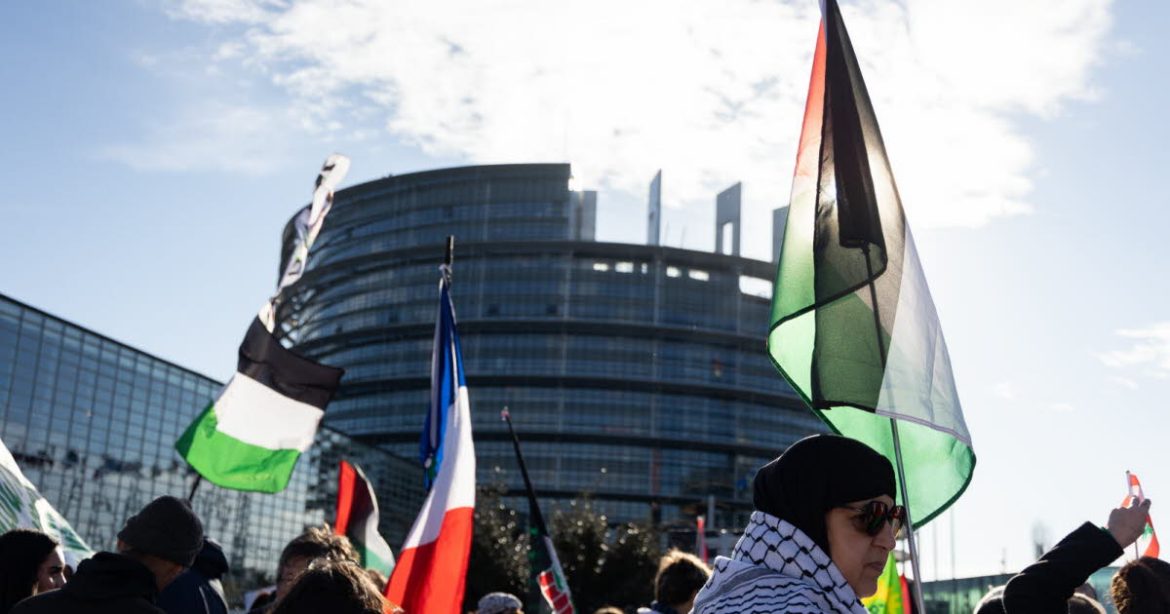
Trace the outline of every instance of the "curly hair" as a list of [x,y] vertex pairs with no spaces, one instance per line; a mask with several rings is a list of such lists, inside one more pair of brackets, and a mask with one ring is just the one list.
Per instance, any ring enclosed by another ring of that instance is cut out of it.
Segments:
[[5,614],[19,601],[32,595],[38,578],[38,571],[42,563],[59,545],[53,538],[42,532],[26,529],[13,529],[0,536],[0,614]]
[[347,537],[335,534],[328,526],[320,526],[307,528],[303,533],[289,542],[283,550],[280,556],[278,566],[283,568],[290,559],[300,557],[312,560],[322,558],[340,561],[360,562],[359,556]]
[[386,603],[365,570],[354,562],[323,559],[316,559],[298,578],[290,590],[274,604],[271,614],[318,614],[322,612],[333,614],[383,614]]
[[1112,578],[1110,589],[1113,601],[1120,614],[1170,614],[1170,563],[1151,557],[1143,557],[1125,564]]

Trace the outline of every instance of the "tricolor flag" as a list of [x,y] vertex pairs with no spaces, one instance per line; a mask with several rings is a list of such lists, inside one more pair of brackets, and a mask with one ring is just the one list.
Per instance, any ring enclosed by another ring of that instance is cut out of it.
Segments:
[[541,611],[556,614],[573,614],[575,610],[573,605],[569,586],[539,506],[535,491],[530,480],[521,451],[519,441],[512,424],[510,414],[506,408],[501,413],[502,419],[507,422],[529,503],[528,531],[530,546],[528,555],[530,570],[530,588],[539,593],[543,599],[544,607]]
[[325,408],[339,385],[344,370],[319,364],[298,355],[282,346],[257,317],[253,321],[240,347],[237,371],[220,394],[187,429],[176,444],[176,449],[184,459],[206,479],[224,488],[274,493],[286,487],[299,456],[311,445]]
[[[1147,514],[1146,523],[1143,533],[1135,544],[1135,551],[1141,550],[1141,556],[1158,558],[1160,553],[1160,546],[1153,526],[1151,517]],[[1144,492],[1136,474],[1126,471],[1129,492],[1122,503],[1122,507],[1129,507],[1145,500]],[[1144,544],[1144,549],[1139,545]]]
[[274,334],[277,329],[276,314],[284,290],[300,278],[311,246],[332,206],[333,190],[345,175],[349,165],[348,157],[335,154],[328,157],[316,180],[312,202],[299,213],[295,223],[297,239],[275,294],[262,307],[248,330],[240,347],[237,371],[220,394],[187,429],[175,445],[178,452],[202,477],[222,487],[245,491],[278,492],[286,487],[298,458],[312,443],[324,410],[338,387],[343,370],[319,364],[302,357],[283,347]]
[[475,500],[475,459],[468,397],[454,311],[449,294],[450,283],[449,268],[444,265],[440,288],[439,312],[436,324],[434,360],[440,367],[434,371],[438,377],[432,380],[432,388],[441,388],[442,397],[452,399],[446,412],[442,443],[444,456],[431,488],[399,554],[399,558],[386,589],[386,597],[411,614],[448,614],[461,611],[471,541]]
[[909,493],[904,499],[917,526],[926,523],[958,498],[970,482],[976,460],[955,387],[945,341],[902,207],[874,113],[836,1],[825,0],[810,82],[772,308],[768,350],[775,365],[809,407],[835,431],[868,444],[894,462],[895,455],[891,419],[897,419]]
[[375,493],[372,486],[358,466],[342,459],[340,466],[337,504],[334,528],[336,534],[347,536],[360,554],[362,567],[376,570],[385,576],[389,575],[394,567],[395,561],[391,549],[378,530],[379,510]]
[[41,531],[56,539],[61,546],[65,562],[75,568],[81,560],[88,558],[94,554],[92,550],[24,475],[13,456],[4,443],[0,440],[0,533],[19,528]]
[[885,568],[877,582],[877,592],[871,596],[861,599],[862,603],[870,614],[907,614],[912,610],[909,592],[904,576],[900,575],[897,569],[893,551],[889,555]]

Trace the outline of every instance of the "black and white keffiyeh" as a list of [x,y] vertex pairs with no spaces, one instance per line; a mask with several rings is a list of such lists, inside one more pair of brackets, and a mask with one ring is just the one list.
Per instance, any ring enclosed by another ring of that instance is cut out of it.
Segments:
[[866,614],[866,610],[829,556],[803,532],[791,523],[760,511],[755,511],[730,557],[716,557],[712,576],[696,597],[692,614],[805,614],[838,613]]

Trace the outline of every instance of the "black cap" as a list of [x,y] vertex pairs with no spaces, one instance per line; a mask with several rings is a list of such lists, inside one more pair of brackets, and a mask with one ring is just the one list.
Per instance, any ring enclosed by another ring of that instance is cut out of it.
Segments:
[[127,520],[117,537],[136,551],[157,556],[189,568],[203,546],[203,529],[200,521],[186,501],[170,496],[162,496],[151,502],[138,513]]
[[825,515],[831,509],[843,504],[884,495],[895,497],[895,479],[892,465],[886,458],[859,441],[835,435],[814,435],[800,440],[790,446],[783,454],[760,469],[755,476],[753,502],[756,509],[790,522],[805,533],[827,553],[829,552]]

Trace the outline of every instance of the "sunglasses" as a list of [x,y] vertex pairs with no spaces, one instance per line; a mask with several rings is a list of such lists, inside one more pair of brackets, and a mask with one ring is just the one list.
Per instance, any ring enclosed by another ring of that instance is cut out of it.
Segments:
[[883,529],[887,522],[892,526],[896,537],[900,536],[905,523],[906,513],[904,506],[899,505],[889,506],[884,502],[875,500],[869,502],[862,506],[839,506],[859,513],[853,519],[857,529],[872,537],[877,536]]

